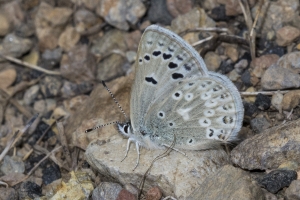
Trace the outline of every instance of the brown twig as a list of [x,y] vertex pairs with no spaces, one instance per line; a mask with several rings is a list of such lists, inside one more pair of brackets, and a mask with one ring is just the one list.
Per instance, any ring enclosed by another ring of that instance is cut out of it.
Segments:
[[56,122],[57,126],[59,138],[61,144],[63,148],[64,153],[69,166],[70,168],[72,165],[72,161],[70,153],[68,146],[67,141],[64,130],[63,123],[59,121]]
[[29,63],[13,57],[6,55],[4,55],[0,53],[0,56],[4,57],[5,59],[20,65],[30,68],[35,70],[40,71],[49,75],[61,75],[61,73],[60,72],[48,70],[43,68]]
[[243,96],[255,96],[259,94],[267,95],[271,96],[277,93],[285,94],[291,91],[296,91],[294,90],[285,90],[283,91],[268,91],[252,92],[241,92],[239,93]]
[[212,27],[206,27],[202,28],[188,29],[184,31],[179,33],[178,35],[182,37],[184,35],[191,32],[228,32],[230,31],[226,28]]

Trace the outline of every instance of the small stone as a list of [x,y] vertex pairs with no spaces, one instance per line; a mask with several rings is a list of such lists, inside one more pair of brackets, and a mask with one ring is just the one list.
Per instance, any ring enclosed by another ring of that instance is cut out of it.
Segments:
[[234,82],[238,80],[241,76],[235,71],[237,70],[232,70],[228,75],[227,73],[228,78],[232,81]]
[[262,117],[258,117],[253,119],[252,119],[250,123],[252,130],[256,133],[261,133],[263,130],[268,129],[271,125],[266,118]]
[[40,87],[39,85],[34,85],[32,86],[28,89],[25,91],[23,98],[25,106],[26,105],[31,105],[34,101],[36,97],[37,97],[39,93]]
[[292,170],[285,170],[279,169],[281,170],[276,170],[272,171],[263,177],[259,182],[259,184],[261,184],[267,190],[272,193],[276,193],[281,189],[290,185],[292,181],[297,179],[297,172]]
[[98,26],[102,24],[103,22],[103,20],[95,15],[94,13],[89,10],[81,8],[75,12],[74,17],[75,28],[78,33],[83,34],[92,28],[98,25]]
[[19,199],[26,199],[30,198],[32,199],[36,197],[38,197],[42,195],[42,190],[40,186],[33,182],[29,181],[26,181],[22,183],[21,184],[19,192]]
[[134,62],[136,59],[137,55],[136,51],[127,51],[126,54],[127,61],[130,63],[134,63]]
[[288,200],[299,200],[300,198],[300,180],[294,180],[286,190],[285,192],[285,196],[287,199]]
[[294,27],[290,26],[285,26],[277,30],[276,35],[276,43],[280,46],[287,46],[291,44],[294,40],[300,36],[300,30]]
[[278,61],[279,57],[278,55],[274,54],[266,54],[268,55],[263,55],[259,57],[255,58],[254,59],[251,63],[250,65],[253,70],[252,71],[253,75],[257,77],[257,78],[261,78],[264,73],[271,65],[276,63]]
[[16,189],[10,188],[6,188],[2,187],[0,188],[1,200],[16,200],[20,199],[18,197],[18,193],[14,190]]
[[92,199],[95,200],[100,200],[113,199],[117,199],[117,198],[119,194],[122,189],[121,185],[120,185],[116,183],[105,182],[101,182],[100,185],[95,188],[92,194]]
[[23,23],[16,27],[16,28],[15,32],[17,36],[25,38],[33,36],[35,32],[35,29],[33,21],[27,21],[27,23]]
[[189,29],[193,29],[201,27],[215,27],[216,23],[209,17],[203,9],[196,7],[189,12],[183,15],[180,15],[171,22],[171,29],[176,33],[180,33]]
[[282,106],[283,94],[282,94],[278,92],[276,92],[272,97],[271,102],[272,106],[276,108],[281,114],[282,111]]
[[190,11],[193,7],[193,2],[192,0],[188,0],[184,1],[184,3],[180,0],[166,0],[166,3],[168,10],[173,17],[176,17],[180,15],[184,14]]
[[21,158],[16,156],[11,157],[6,155],[1,165],[1,172],[5,174],[6,176],[7,174],[22,173],[20,174],[24,173],[25,169],[25,165]]
[[300,92],[296,90],[294,91],[289,91],[288,93],[284,94],[281,104],[282,109],[286,111],[289,111],[299,105],[300,101]]
[[10,29],[10,24],[8,18],[2,13],[0,13],[0,36],[4,36],[9,33]]
[[[245,96],[244,100],[250,103],[254,103],[256,100],[256,96],[252,95],[250,95],[246,97]],[[254,87],[250,87],[244,92],[256,92],[255,88]]]
[[206,54],[204,58],[204,61],[206,65],[208,70],[211,71],[217,71],[221,64],[222,60],[220,56],[214,52],[212,51],[211,51],[207,53]]
[[62,56],[62,49],[60,48],[56,48],[52,50],[45,50],[42,55],[41,65],[47,69],[52,69],[59,64],[60,61]]
[[[229,16],[234,16],[238,15],[242,13],[242,10],[240,5],[238,1],[232,0],[218,0],[218,3],[225,5],[226,11],[226,15]],[[248,2],[250,7],[253,7],[256,2],[256,0],[251,0]]]
[[154,187],[150,188],[147,192],[146,196],[146,200],[160,200],[162,196],[162,194],[159,188],[157,187]]
[[59,168],[58,165],[54,164],[53,164],[49,166],[47,166],[47,167],[43,169],[43,173],[42,177],[43,181],[43,184],[47,185],[51,183],[56,180],[61,178],[61,173]]
[[238,61],[234,66],[235,71],[239,74],[242,74],[245,70],[245,68],[246,70],[249,64],[249,61],[246,59],[242,59]]
[[26,14],[22,8],[20,1],[5,1],[8,3],[1,4],[1,13],[2,13],[7,17],[9,22],[12,27],[16,27],[23,23],[24,23]]
[[128,191],[124,189],[122,189],[119,193],[117,199],[115,200],[136,200],[136,197]]
[[255,103],[256,106],[261,110],[266,110],[270,108],[271,102],[270,98],[267,96],[260,93],[259,93],[256,98]]
[[46,112],[46,101],[42,99],[43,100],[38,100],[34,102],[33,108],[36,112],[42,114],[40,115],[44,115]]
[[90,92],[93,88],[93,84],[89,82],[82,82],[78,84],[72,82],[66,81],[65,80],[61,89],[61,91],[62,97],[67,98],[68,98],[82,94],[84,94]]
[[292,88],[296,88],[300,87],[300,77],[299,75],[294,73],[292,70],[283,68],[276,64],[269,67],[264,74],[261,79],[261,84],[263,89],[266,90],[279,90]]
[[129,28],[129,24],[135,25],[138,21],[146,12],[146,8],[142,1],[138,0],[119,1],[117,0],[112,1],[110,0],[101,0],[96,9],[96,13],[100,16],[104,18],[106,22],[115,27],[119,29],[127,31]]
[[100,80],[107,81],[111,80],[114,78],[119,77],[124,75],[126,71],[126,68],[129,68],[130,66],[128,62],[127,66],[129,67],[126,67],[126,60],[123,56],[116,54],[112,54],[100,62],[97,67],[97,78],[100,82]]
[[280,67],[292,70],[293,71],[296,73],[300,73],[300,52],[296,52],[298,51],[294,52],[293,52],[286,54],[279,59],[278,62],[277,62]]
[[222,61],[220,66],[219,69],[222,74],[226,74],[230,72],[234,69],[234,66],[231,60],[229,59],[225,61],[224,60]]
[[247,70],[242,74],[241,79],[245,85],[245,86],[250,87],[248,86],[252,86],[251,78],[251,74],[250,74],[249,70]]
[[44,185],[43,188],[43,194],[46,194],[44,195],[48,198],[46,199],[51,199],[51,198],[53,195],[54,194],[62,187],[63,187],[62,184],[62,179],[58,179],[56,180],[51,183],[47,185]]
[[70,113],[76,111],[79,107],[80,109],[80,105],[84,103],[89,97],[86,95],[79,95],[77,96],[76,96],[70,99],[66,99],[63,103],[66,110],[67,109]]
[[228,45],[227,47],[226,45],[225,51],[225,55],[227,55],[232,61],[234,64],[238,59],[239,55],[239,51],[236,45]]
[[65,51],[67,52],[71,50],[78,42],[80,38],[80,34],[74,28],[70,26],[68,26],[65,30],[60,36],[58,41],[58,45]]
[[37,65],[39,60],[39,52],[34,50],[33,49],[30,53],[23,57],[23,61],[33,65]]
[[277,168],[280,169],[295,170],[295,171],[299,168],[299,164],[293,161],[288,161],[283,163]]
[[125,34],[125,39],[124,37],[126,44],[128,50],[137,51],[140,40],[142,35],[140,31],[138,30]]
[[15,69],[13,68],[9,68],[5,69],[1,71],[0,72],[0,88],[4,90],[7,90],[8,87],[12,85],[15,81],[17,76],[17,73]]
[[31,40],[29,39],[19,37],[14,34],[7,34],[4,39],[2,43],[2,45],[3,49],[1,49],[1,53],[9,55],[13,57],[19,57],[28,52],[31,48],[33,44]]
[[59,94],[62,83],[61,78],[53,76],[45,76],[40,82],[40,87],[43,94],[46,98],[53,97],[55,97]]
[[171,14],[169,12],[167,6],[166,1],[156,0],[151,0],[150,2],[150,6],[147,13],[147,19],[153,23],[159,23],[165,25],[169,25],[171,22],[173,18]]
[[[227,21],[228,19],[227,14],[226,16],[226,12],[225,5],[218,5],[216,6],[211,9],[208,9],[212,11],[211,12],[210,16],[213,20],[218,21]],[[206,2],[208,2],[207,0]]]
[[78,83],[80,83],[84,81],[93,81],[95,80],[96,62],[95,57],[91,54],[87,45],[81,45],[74,47],[71,51],[66,54],[63,55],[61,62],[60,69],[62,76],[73,82]]
[[245,112],[245,116],[253,117],[255,114],[259,112],[259,109],[252,103],[245,102],[243,103]]

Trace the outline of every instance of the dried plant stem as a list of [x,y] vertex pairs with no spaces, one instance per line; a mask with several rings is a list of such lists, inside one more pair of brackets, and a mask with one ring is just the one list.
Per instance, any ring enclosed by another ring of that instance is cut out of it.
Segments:
[[267,95],[271,96],[277,93],[285,94],[291,91],[296,91],[294,90],[286,90],[284,91],[269,91],[253,92],[241,92],[239,93],[243,96],[255,96],[259,94]]
[[68,147],[67,140],[66,136],[65,135],[63,124],[62,122],[57,121],[57,126],[59,138],[61,144],[63,148],[63,151],[69,166],[70,168],[72,165],[72,161],[70,152]]
[[10,61],[23,66],[39,71],[43,72],[49,75],[61,75],[61,73],[60,72],[48,70],[35,65],[29,63],[13,57],[6,55],[0,54],[0,56],[1,56]]

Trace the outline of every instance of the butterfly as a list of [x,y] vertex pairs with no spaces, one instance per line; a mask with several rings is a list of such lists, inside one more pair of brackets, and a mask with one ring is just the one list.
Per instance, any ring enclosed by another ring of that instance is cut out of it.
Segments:
[[127,156],[131,142],[135,143],[138,156],[136,166],[138,165],[140,153],[138,148],[141,146],[150,149],[159,149],[168,148],[175,141],[174,148],[186,150],[198,150],[213,149],[223,143],[230,143],[236,140],[238,133],[241,128],[244,114],[243,104],[239,93],[234,84],[225,76],[218,73],[208,71],[203,60],[193,47],[192,47],[180,37],[169,30],[156,25],[152,25],[147,27],[143,34],[139,44],[135,66],[135,77],[131,92],[130,107],[130,120],[124,123],[117,123],[118,130],[123,135],[128,138],[126,156]]

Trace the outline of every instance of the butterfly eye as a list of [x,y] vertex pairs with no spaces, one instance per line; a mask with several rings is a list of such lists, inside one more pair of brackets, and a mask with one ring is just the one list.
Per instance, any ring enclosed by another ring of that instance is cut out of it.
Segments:
[[128,133],[128,131],[129,125],[125,125],[123,128],[124,131],[127,135]]

